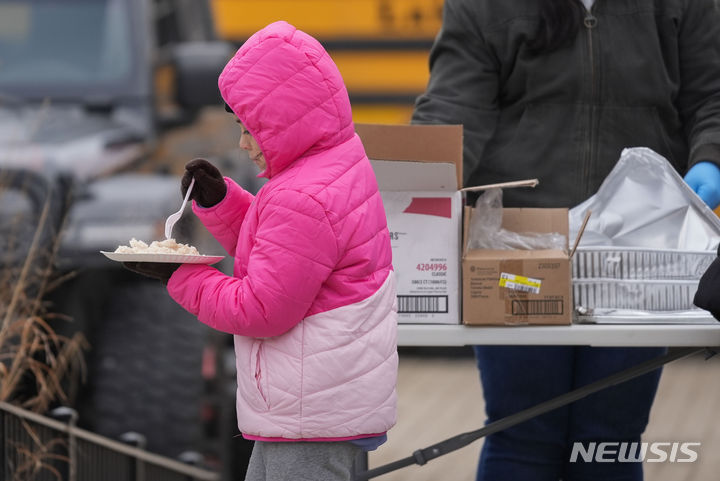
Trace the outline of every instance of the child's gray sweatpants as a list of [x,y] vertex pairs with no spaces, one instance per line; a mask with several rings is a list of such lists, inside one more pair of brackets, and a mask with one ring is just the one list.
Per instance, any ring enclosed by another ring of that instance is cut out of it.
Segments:
[[246,476],[245,481],[351,481],[354,461],[363,450],[359,447],[348,442],[271,442],[255,441]]

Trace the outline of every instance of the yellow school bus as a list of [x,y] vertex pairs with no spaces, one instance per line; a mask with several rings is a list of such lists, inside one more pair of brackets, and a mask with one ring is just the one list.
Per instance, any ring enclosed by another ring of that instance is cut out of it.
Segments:
[[317,38],[326,48],[338,66],[348,88],[355,122],[400,123],[409,122],[415,98],[425,90],[428,77],[428,54],[433,40],[441,25],[443,0],[211,0],[217,31],[220,37],[239,45],[253,33],[273,21],[285,20]]

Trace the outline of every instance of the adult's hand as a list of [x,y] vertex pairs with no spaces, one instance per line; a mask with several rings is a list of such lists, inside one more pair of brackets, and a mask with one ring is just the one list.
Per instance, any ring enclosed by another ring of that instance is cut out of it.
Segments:
[[720,169],[716,164],[706,161],[702,161],[694,165],[687,173],[684,178],[685,181],[702,200],[713,210],[720,204]]
[[223,176],[218,169],[205,159],[198,158],[191,161],[186,164],[185,169],[186,169],[181,181],[181,193],[184,198],[193,177],[195,181],[190,198],[194,200],[202,207],[210,207],[216,205],[225,197],[227,189]]
[[181,264],[179,263],[142,262],[123,262],[124,267],[129,270],[147,277],[159,280],[164,284],[166,284],[171,276]]

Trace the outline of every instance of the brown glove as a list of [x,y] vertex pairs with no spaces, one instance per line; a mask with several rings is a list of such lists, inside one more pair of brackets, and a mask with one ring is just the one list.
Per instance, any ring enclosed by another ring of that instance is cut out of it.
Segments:
[[194,200],[202,207],[210,207],[216,205],[225,197],[227,189],[223,176],[218,169],[205,159],[198,158],[187,163],[185,167],[186,170],[181,181],[181,192],[183,199],[194,176],[195,182],[190,198]]
[[123,262],[123,266],[127,269],[136,273],[155,279],[159,280],[166,285],[170,277],[181,264],[179,263],[142,262]]

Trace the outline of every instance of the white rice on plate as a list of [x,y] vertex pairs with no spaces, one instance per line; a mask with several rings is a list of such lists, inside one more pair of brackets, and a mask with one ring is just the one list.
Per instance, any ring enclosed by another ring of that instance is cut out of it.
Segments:
[[199,255],[199,251],[193,246],[176,242],[175,239],[168,239],[161,241],[152,241],[149,245],[141,240],[133,238],[129,241],[129,246],[123,245],[116,248],[115,253],[132,254],[145,253],[160,254]]

